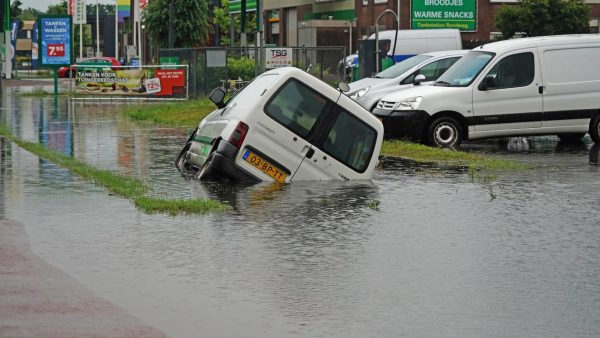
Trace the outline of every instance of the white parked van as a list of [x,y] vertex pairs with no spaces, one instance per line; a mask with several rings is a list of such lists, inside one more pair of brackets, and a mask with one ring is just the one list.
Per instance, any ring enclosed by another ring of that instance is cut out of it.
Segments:
[[[435,80],[460,58],[468,52],[468,50],[451,50],[449,51],[442,51],[423,53],[402,61],[380,72],[372,77],[364,78],[349,84],[350,89],[346,94],[356,101],[362,106],[371,111],[375,108],[379,100],[387,94],[421,84],[423,82],[430,82]],[[417,76],[422,74],[422,78]]]
[[178,168],[187,173],[193,173],[199,179],[213,178],[220,179],[289,182],[301,180],[370,180],[377,164],[383,136],[383,127],[380,121],[350,98],[313,76],[297,68],[285,67],[268,71],[257,77],[227,102],[223,103],[224,92],[217,88],[211,95],[211,99],[219,108],[202,120],[179,155],[176,162]]
[[[394,62],[397,63],[403,60],[419,54],[435,51],[452,50],[458,50],[463,48],[459,29],[417,29],[413,30],[386,30],[378,33],[378,41],[389,40],[390,44],[390,49],[388,55],[393,58]],[[373,40],[376,38],[376,34],[371,34],[368,39]],[[394,50],[394,39],[396,42]]]
[[[419,29],[417,30],[398,30],[396,35],[396,30],[388,30],[379,32],[379,41],[389,41],[389,49],[387,55],[393,59],[395,64],[416,55],[428,52],[450,50],[458,50],[462,49],[462,43],[459,29]],[[346,70],[359,64],[358,54],[350,54],[344,59],[340,60],[339,69],[345,64]],[[371,34],[368,38],[370,40],[375,40],[375,34]],[[394,50],[394,39],[396,39],[396,44]]]
[[382,98],[373,113],[384,121],[385,135],[390,138],[409,137],[436,146],[458,146],[463,139],[474,139],[507,136],[518,136],[554,134],[565,140],[579,139],[589,132],[595,143],[600,142],[600,35],[593,34],[525,38],[495,42],[475,48],[459,60],[438,79],[433,86],[420,86],[390,94]]

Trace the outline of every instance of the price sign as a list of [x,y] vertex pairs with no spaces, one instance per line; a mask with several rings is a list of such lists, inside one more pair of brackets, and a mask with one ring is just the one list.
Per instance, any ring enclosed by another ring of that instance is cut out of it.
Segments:
[[41,15],[38,21],[39,41],[38,45],[39,47],[41,66],[50,66],[54,67],[67,66],[71,65],[71,57],[72,45],[71,40],[72,20],[70,16],[47,16]]
[[64,44],[48,44],[47,47],[47,55],[50,56],[64,56],[65,54],[65,48]]
[[148,94],[157,93],[161,91],[161,86],[160,79],[156,78],[149,78],[151,79],[146,79],[144,80],[144,84],[146,88],[146,91]]

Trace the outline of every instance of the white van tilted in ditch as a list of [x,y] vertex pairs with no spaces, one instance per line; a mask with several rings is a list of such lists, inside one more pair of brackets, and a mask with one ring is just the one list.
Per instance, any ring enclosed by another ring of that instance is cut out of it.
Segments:
[[564,140],[576,140],[588,133],[596,143],[600,143],[600,34],[583,34],[526,38],[502,41],[488,44],[475,48],[449,68],[432,86],[415,87],[384,96],[373,113],[383,120],[386,138],[408,137],[437,146],[458,146],[463,139],[474,139],[495,137],[555,134]]
[[222,102],[224,94],[222,90],[213,91],[211,98],[219,108],[201,121],[176,160],[177,167],[183,172],[193,174],[199,179],[217,179],[289,182],[300,180],[350,180],[371,179],[377,163],[383,136],[383,125],[370,113],[338,90],[302,70],[290,66],[266,72],[256,78],[240,91],[226,103]]

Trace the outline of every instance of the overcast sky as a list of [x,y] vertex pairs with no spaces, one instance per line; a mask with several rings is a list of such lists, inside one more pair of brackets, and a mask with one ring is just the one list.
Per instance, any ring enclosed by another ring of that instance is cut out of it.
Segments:
[[[22,9],[28,8],[30,7],[42,11],[46,11],[49,5],[55,5],[61,2],[58,0],[19,0],[23,3],[21,6]],[[115,4],[117,0],[98,0],[99,4]],[[96,0],[87,0],[85,4],[95,4]]]

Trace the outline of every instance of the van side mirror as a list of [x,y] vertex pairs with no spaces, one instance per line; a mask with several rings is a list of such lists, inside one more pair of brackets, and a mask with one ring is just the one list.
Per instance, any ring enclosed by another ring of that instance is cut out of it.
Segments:
[[349,85],[345,82],[340,82],[338,85],[338,89],[343,92],[345,93],[349,91],[350,89]]
[[491,88],[495,88],[496,87],[495,78],[493,75],[487,75],[484,80],[484,81],[479,87],[480,90],[487,90]]
[[419,85],[423,82],[427,80],[426,79],[425,75],[421,74],[418,74],[414,79],[413,84],[415,85]]
[[219,109],[225,107],[225,105],[223,102],[225,96],[225,92],[222,88],[216,87],[218,88],[213,89],[209,96],[209,100],[216,105]]

